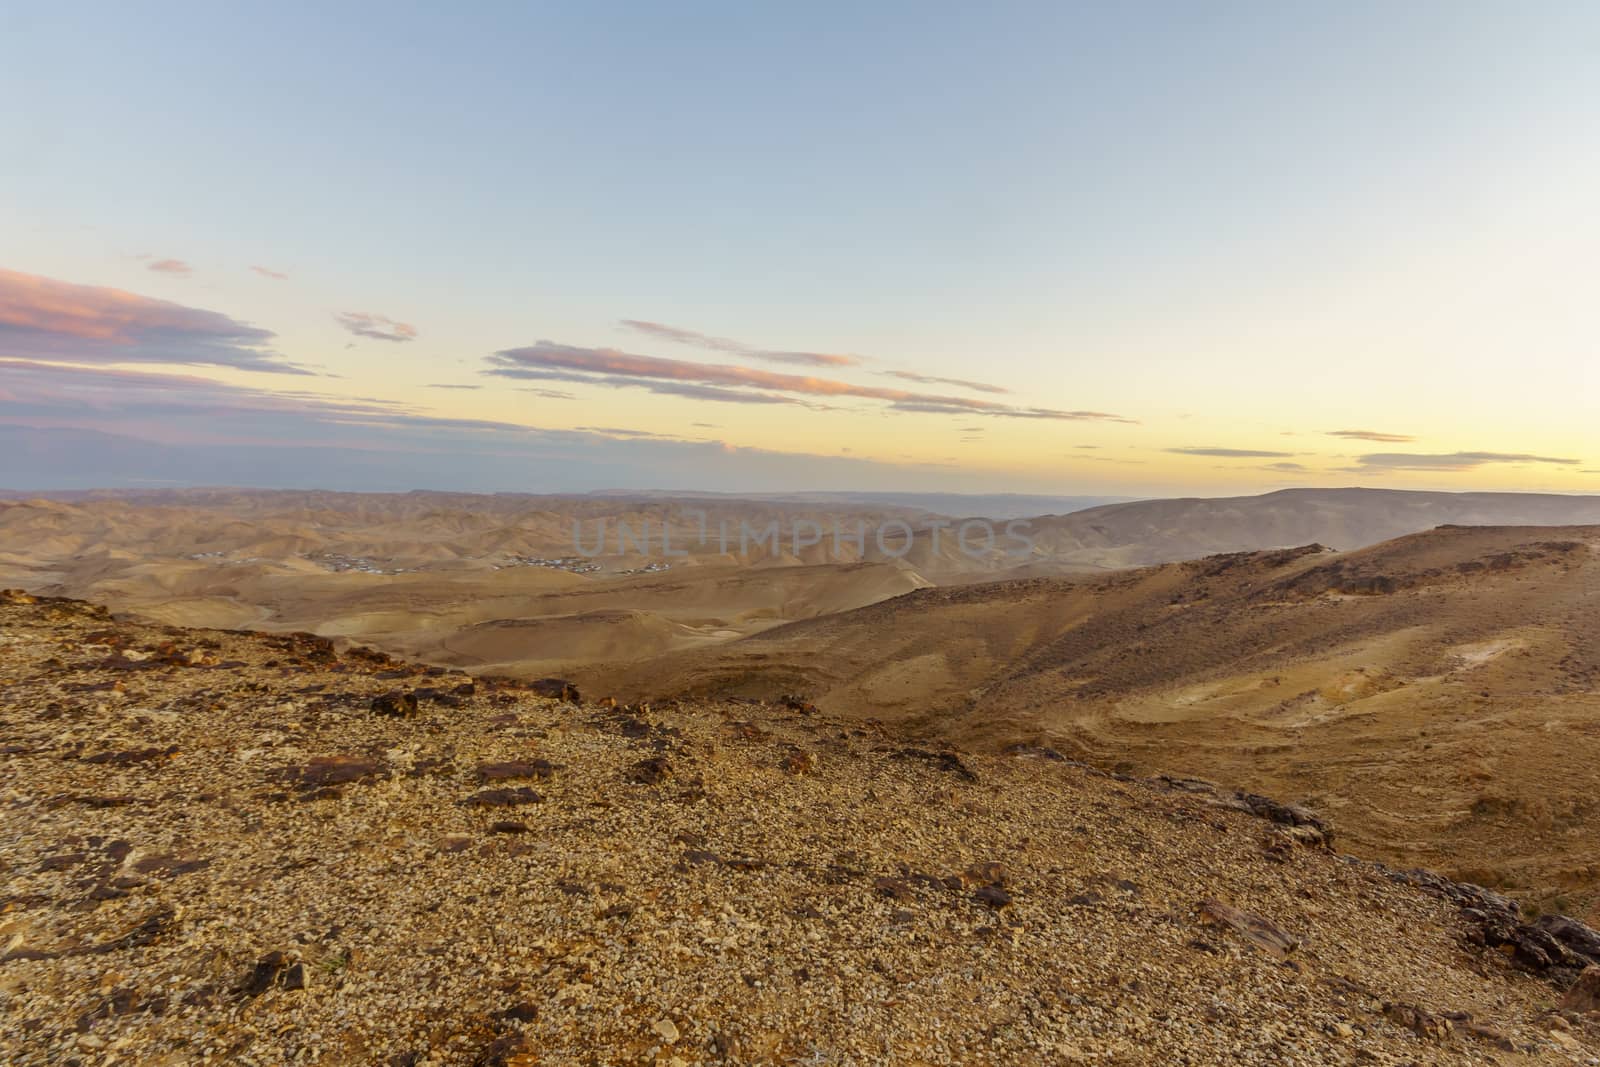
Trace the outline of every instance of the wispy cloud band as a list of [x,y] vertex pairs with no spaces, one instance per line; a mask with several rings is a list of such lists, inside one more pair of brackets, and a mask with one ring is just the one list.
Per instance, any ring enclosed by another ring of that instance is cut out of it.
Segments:
[[1415,436],[1364,430],[1337,430],[1328,432],[1327,436],[1378,443],[1407,443],[1415,440]]
[[[486,374],[511,378],[559,378],[613,386],[648,382],[658,392],[662,383],[672,384],[671,392],[710,399],[732,400],[730,393],[769,398],[744,402],[792,402],[794,398],[878,400],[899,411],[1035,419],[1130,421],[1112,413],[1084,410],[1071,411],[1037,407],[1024,407],[971,398],[918,393],[905,390],[857,384],[836,379],[783,373],[727,364],[711,364],[634,354],[614,349],[587,348],[540,340],[536,345],[500,351],[489,357]],[[719,390],[717,394],[704,394],[705,389]]]
[[1473,470],[1490,464],[1542,464],[1568,466],[1577,466],[1583,461],[1576,458],[1553,457],[1522,453],[1506,453],[1483,451],[1463,451],[1452,453],[1435,454],[1413,453],[1378,453],[1362,455],[1358,459],[1360,469],[1447,472]]

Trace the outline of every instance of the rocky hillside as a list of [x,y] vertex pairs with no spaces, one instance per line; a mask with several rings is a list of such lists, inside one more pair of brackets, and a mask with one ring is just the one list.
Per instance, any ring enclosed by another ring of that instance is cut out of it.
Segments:
[[1399,866],[1426,866],[1518,896],[1528,905],[1600,921],[1600,876],[1592,846],[1600,826],[1600,632],[1600,527],[1583,527],[1443,527],[1344,554],[1318,546],[1211,557],[1080,580],[1039,579],[927,590],[654,661],[578,671],[627,697],[803,694],[833,714],[890,720],[974,748],[997,750],[1017,741],[1039,743],[1104,768],[1207,776],[1332,813],[1352,849]]
[[827,716],[802,701],[619,706],[559,684],[477,680],[304,636],[188,630],[123,622],[86,603],[0,594],[0,859],[0,1061],[18,1064],[785,1064],[790,1063],[1595,1064],[1600,1048],[1591,965],[1600,953],[1600,935],[1564,919],[1527,924],[1495,894],[1341,855],[1315,813],[1191,781],[1106,775],[1036,747],[972,756]]

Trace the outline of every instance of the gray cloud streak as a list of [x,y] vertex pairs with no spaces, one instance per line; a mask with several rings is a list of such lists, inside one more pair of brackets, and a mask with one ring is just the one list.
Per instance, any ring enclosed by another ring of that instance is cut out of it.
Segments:
[[619,323],[628,329],[672,343],[772,362],[823,367],[842,367],[856,365],[863,361],[858,357],[849,355],[766,349],[736,341],[664,324],[644,320],[622,319]]
[[368,338],[400,343],[412,341],[417,337],[416,326],[381,315],[362,312],[336,312],[333,318],[346,330],[355,335]]
[[1168,448],[1164,450],[1169,453],[1183,455],[1222,458],[1287,458],[1296,455],[1291,452],[1211,447],[1185,447],[1181,448]]

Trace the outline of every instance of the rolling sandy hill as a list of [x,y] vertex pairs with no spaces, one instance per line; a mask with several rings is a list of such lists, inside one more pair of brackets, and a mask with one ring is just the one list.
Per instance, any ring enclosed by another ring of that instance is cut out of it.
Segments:
[[[1298,490],[1237,499],[1145,501],[1032,518],[1008,534],[1009,517],[972,525],[909,505],[913,499],[995,506],[1001,515],[1032,498],[899,496],[886,503],[858,499],[861,494],[811,494],[804,499],[606,494],[575,496],[419,492],[389,494],[197,489],[67,493],[44,499],[0,499],[0,582],[46,593],[94,598],[171,622],[307,630],[332,635],[364,635],[420,657],[440,654],[448,623],[521,622],[537,642],[537,624],[559,620],[561,654],[494,641],[516,660],[484,659],[466,634],[457,661],[542,671],[550,663],[614,659],[620,652],[610,611],[657,613],[664,598],[639,576],[673,573],[673,601],[697,608],[644,622],[632,659],[701,644],[708,633],[737,638],[774,624],[865,604],[918,587],[1096,573],[1214,553],[1318,542],[1348,549],[1448,522],[1502,524],[1600,522],[1600,498],[1502,494],[1411,493],[1361,489]],[[730,579],[737,569],[799,568],[800,575]],[[599,639],[592,656],[570,636],[593,620]],[[816,595],[792,590],[810,580],[820,583]],[[809,546],[801,530],[821,533]],[[880,570],[850,570],[865,561]]]
[[318,637],[191,630],[119,621],[92,605],[0,592],[0,864],[0,1060],[13,1065],[225,1063],[498,1067],[605,1062],[660,1065],[845,1063],[1214,1065],[1593,1064],[1600,1045],[1600,932],[1559,916],[1527,921],[1511,902],[1479,888],[1335,853],[1316,813],[1191,782],[1120,777],[1050,759],[946,751],[798,706],[703,702],[625,708],[338,649]]
[[1596,902],[1600,862],[1592,847],[1600,823],[1600,527],[1483,528],[1445,527],[1341,555],[1319,546],[1219,556],[1090,578],[1033,580],[924,590],[848,612],[783,626],[731,643],[615,669],[589,667],[577,680],[608,683],[620,695],[804,695],[834,714],[889,721],[985,748],[1032,742],[1106,766],[1190,774],[1314,803],[1334,815],[1355,846],[1399,862],[1428,864],[1518,893],[1535,903]]
[[[637,658],[743,636],[783,622],[852,608],[930,584],[914,567],[893,558],[867,564],[849,543],[837,558],[830,543],[793,548],[795,524],[856,526],[927,518],[917,509],[716,498],[673,500],[619,496],[549,497],[429,493],[377,494],[188,490],[65,494],[63,498],[0,501],[0,581],[38,591],[100,598],[120,609],[174,624],[301,630],[367,642],[444,663],[535,675],[598,659]],[[731,529],[735,547],[742,527],[783,530],[783,542],[751,539],[748,553],[724,552],[720,530]]]

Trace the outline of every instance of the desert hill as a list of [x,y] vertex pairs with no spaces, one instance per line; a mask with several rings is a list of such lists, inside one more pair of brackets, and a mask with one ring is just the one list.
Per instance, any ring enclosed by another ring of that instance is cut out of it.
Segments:
[[1062,565],[1081,564],[1102,567],[1149,565],[1225,552],[1260,550],[1321,543],[1345,552],[1442,525],[1512,526],[1600,524],[1600,497],[1523,493],[1454,493],[1352,488],[1308,488],[1231,498],[1185,498],[1119,503],[1034,519],[1035,537],[1043,555]]
[[[207,631],[121,621],[88,604],[0,593],[0,848],[7,870],[0,927],[0,1058],[9,1063],[527,1065],[564,1063],[1239,1064],[1590,1064],[1600,1050],[1600,933],[1558,916],[1527,923],[1507,899],[1425,873],[1402,873],[1330,850],[1330,827],[1313,812],[1188,781],[1110,775],[1030,749],[1011,755],[963,753],[789,704],[691,702],[630,707],[585,700],[569,687],[477,679],[299,635]],[[1257,571],[1297,579],[1312,573],[1303,562]]]
[[1089,578],[1044,579],[927,589],[850,611],[775,628],[739,641],[609,670],[591,666],[578,680],[604,680],[621,695],[804,695],[834,714],[891,721],[981,748],[1031,741],[1101,765],[1191,774],[1314,803],[1334,813],[1354,845],[1397,862],[1431,865],[1516,892],[1535,902],[1594,902],[1600,867],[1593,850],[1600,764],[1600,527],[1444,528],[1345,553],[1318,546],[1218,556]]
[[[0,501],[0,584],[94,599],[162,623],[318,634],[457,669],[522,677],[567,676],[623,697],[803,694],[835,714],[900,722],[981,749],[1036,742],[1099,766],[1188,773],[1318,804],[1337,814],[1353,844],[1399,864],[1425,864],[1508,891],[1534,906],[1596,914],[1600,864],[1585,842],[1594,829],[1595,555],[1590,529],[1410,528],[1426,521],[1481,522],[1512,514],[1544,522],[1593,510],[1595,498],[1338,490],[1297,491],[1229,501],[1148,501],[1035,519],[1033,562],[971,557],[957,547],[953,520],[898,505],[712,497],[387,494],[172,490]],[[634,551],[593,560],[572,555],[572,524],[689,529],[706,525],[903,522],[923,531],[902,559],[827,545],[726,554],[713,539],[670,558]],[[1352,551],[1349,546],[1400,526],[1406,537]],[[1149,556],[1176,561],[1141,570],[1120,565]],[[1261,552],[1205,559],[1208,546]],[[1342,554],[1288,549],[1316,542],[1346,549]]]

